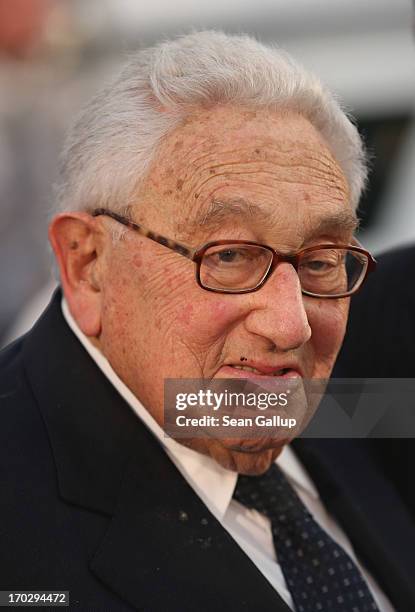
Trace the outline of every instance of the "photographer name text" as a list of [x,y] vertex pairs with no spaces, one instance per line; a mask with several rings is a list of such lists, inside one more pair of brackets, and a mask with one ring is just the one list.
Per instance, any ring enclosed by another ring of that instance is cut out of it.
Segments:
[[205,415],[198,417],[187,417],[183,414],[176,417],[175,422],[178,427],[243,427],[247,428],[256,427],[279,427],[291,429],[295,427],[297,423],[296,419],[292,418],[284,418],[279,415],[267,416],[262,414],[254,417],[232,417],[228,415],[215,416],[209,415]]

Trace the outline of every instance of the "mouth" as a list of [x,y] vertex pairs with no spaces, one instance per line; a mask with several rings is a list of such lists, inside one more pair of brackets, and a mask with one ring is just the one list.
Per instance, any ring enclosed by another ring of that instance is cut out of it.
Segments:
[[285,379],[290,378],[302,378],[302,372],[297,366],[289,365],[283,365],[279,367],[264,365],[257,365],[225,364],[219,370],[216,377],[225,378],[257,378],[265,379],[281,378]]

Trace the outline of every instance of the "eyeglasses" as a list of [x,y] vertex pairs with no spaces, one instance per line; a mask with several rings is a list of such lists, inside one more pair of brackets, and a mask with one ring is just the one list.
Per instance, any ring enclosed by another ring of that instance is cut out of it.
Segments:
[[254,242],[243,240],[221,240],[207,243],[198,248],[194,249],[155,233],[119,214],[99,207],[91,213],[94,217],[104,215],[111,218],[127,227],[193,261],[196,265],[196,281],[201,288],[213,292],[231,294],[241,294],[256,291],[262,287],[279,263],[284,262],[290,263],[298,273],[302,294],[317,298],[343,298],[352,295],[361,287],[369,272],[375,269],[376,261],[371,254],[360,246],[352,245],[344,245],[322,244],[304,249],[294,255],[285,255],[278,252],[271,247]]

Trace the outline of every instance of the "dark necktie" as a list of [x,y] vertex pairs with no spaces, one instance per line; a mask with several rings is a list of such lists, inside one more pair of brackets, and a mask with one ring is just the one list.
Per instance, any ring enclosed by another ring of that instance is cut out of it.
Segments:
[[283,574],[294,602],[296,611],[303,612],[333,611],[338,612],[371,612],[379,610],[358,568],[344,549],[340,546],[317,524],[277,465],[273,464],[263,476],[249,476],[239,475],[234,497],[238,502],[263,514],[270,519],[274,545]]

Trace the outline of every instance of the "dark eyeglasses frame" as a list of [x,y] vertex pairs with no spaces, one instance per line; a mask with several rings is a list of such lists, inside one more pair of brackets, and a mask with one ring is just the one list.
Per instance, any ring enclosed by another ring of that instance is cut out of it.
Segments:
[[[306,248],[293,255],[285,255],[278,252],[270,246],[247,240],[222,240],[209,242],[195,249],[182,244],[154,232],[120,214],[103,208],[97,208],[91,213],[93,217],[102,216],[107,216],[159,244],[193,261],[196,265],[196,281],[202,289],[216,293],[233,294],[241,294],[255,292],[263,286],[279,263],[284,262],[290,263],[297,272],[301,256],[309,252],[326,249],[346,249],[366,256],[368,263],[364,274],[357,285],[350,291],[334,295],[320,295],[301,289],[303,294],[312,297],[322,299],[336,299],[348,297],[360,289],[370,272],[376,268],[377,263],[373,256],[354,239],[355,245],[324,244]],[[261,280],[254,288],[234,290],[209,288],[202,284],[200,276],[201,261],[205,253],[210,247],[223,245],[227,244],[242,244],[261,247],[271,252],[273,257],[268,269]]]

